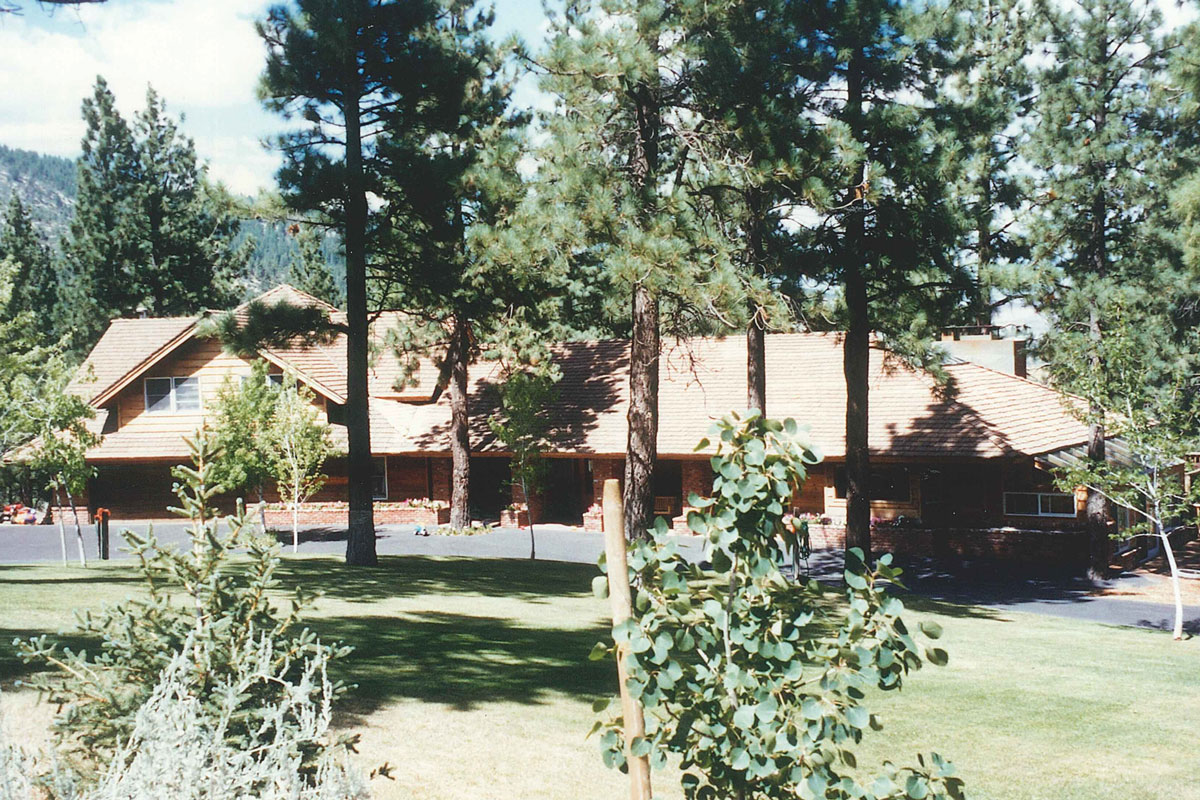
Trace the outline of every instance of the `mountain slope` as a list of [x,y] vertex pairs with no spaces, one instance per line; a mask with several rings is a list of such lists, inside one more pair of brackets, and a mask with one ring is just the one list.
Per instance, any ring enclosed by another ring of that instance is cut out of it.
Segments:
[[[19,194],[48,244],[55,246],[68,231],[73,211],[76,192],[74,159],[45,155],[0,144],[0,216],[14,190]],[[254,244],[254,251],[248,262],[243,295],[250,298],[278,283],[288,281],[292,261],[298,256],[298,247],[295,237],[289,235],[284,224],[254,220],[245,220],[234,242],[235,247],[250,239]],[[323,247],[325,257],[336,282],[341,286],[344,280],[344,260],[337,241],[332,237],[327,239]]]
[[33,152],[0,145],[0,208],[6,207],[11,194],[16,191],[49,242],[56,242],[69,226],[76,192],[75,179],[75,162],[68,158],[44,155]]

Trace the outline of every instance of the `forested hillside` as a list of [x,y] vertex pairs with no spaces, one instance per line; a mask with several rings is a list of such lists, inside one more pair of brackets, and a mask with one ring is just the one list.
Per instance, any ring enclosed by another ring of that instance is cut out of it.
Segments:
[[[57,248],[62,237],[68,230],[73,212],[76,193],[76,163],[71,159],[0,145],[0,204],[6,204],[15,190],[48,245]],[[246,266],[244,296],[252,296],[277,283],[288,280],[292,264],[299,254],[299,244],[295,236],[289,235],[284,224],[247,219],[235,240],[237,246],[248,240],[254,242],[254,250]],[[325,241],[322,250],[336,283],[341,286],[344,276],[344,265],[337,242],[331,238]]]
[[0,202],[6,203],[14,191],[18,193],[37,225],[44,233],[48,241],[55,242],[66,231],[70,221],[76,190],[74,161],[63,157],[46,155],[0,145]]

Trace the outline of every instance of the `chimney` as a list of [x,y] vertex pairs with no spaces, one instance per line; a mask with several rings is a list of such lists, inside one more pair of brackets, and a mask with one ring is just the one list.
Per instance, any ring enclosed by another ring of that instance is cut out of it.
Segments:
[[949,328],[944,330],[938,344],[952,357],[1022,378],[1027,377],[1027,350],[1028,330],[1017,326],[996,326],[986,325]]

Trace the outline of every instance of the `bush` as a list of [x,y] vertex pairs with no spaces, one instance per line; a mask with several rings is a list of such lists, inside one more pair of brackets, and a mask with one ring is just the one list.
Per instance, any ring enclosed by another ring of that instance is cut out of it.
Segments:
[[[240,502],[234,515],[221,519],[210,502],[223,488],[213,482],[214,462],[220,455],[203,428],[189,444],[195,466],[175,468],[180,507],[172,510],[191,521],[191,548],[181,552],[159,546],[152,533],[143,539],[127,531],[147,595],[99,611],[77,614],[79,632],[102,640],[98,653],[74,652],[41,638],[15,642],[24,660],[54,670],[32,682],[64,706],[54,725],[61,746],[95,765],[106,762],[135,732],[135,724],[166,670],[177,669],[176,679],[210,719],[228,716],[221,729],[224,738],[232,747],[246,747],[265,731],[297,727],[301,721],[286,714],[271,716],[300,678],[306,661],[317,659],[323,664],[345,656],[350,648],[321,644],[312,632],[299,626],[301,614],[313,598],[297,588],[283,610],[276,608],[270,596],[279,587],[275,574],[280,562],[278,543],[258,532]],[[261,641],[271,642],[270,680],[265,669],[247,673],[241,660]],[[259,678],[243,683],[232,711],[222,689],[250,674]],[[321,749],[313,743],[305,759],[314,760]],[[238,550],[246,552],[243,564],[233,561]],[[333,683],[330,700],[343,688]],[[185,651],[192,660],[176,663]],[[325,690],[312,686],[314,698]]]
[[[169,660],[162,676],[135,714],[131,734],[115,752],[93,787],[86,788],[54,760],[46,762],[0,740],[0,800],[123,800],[164,797],[174,800],[353,800],[367,796],[362,776],[347,765],[345,749],[329,741],[331,706],[336,690],[327,677],[328,654],[322,652],[297,664],[279,654],[269,636],[250,640],[231,657],[232,669],[215,681],[207,698],[196,696],[193,676],[198,662],[209,665],[214,654],[205,643],[213,640],[200,627]],[[229,733],[243,713],[242,696],[266,682],[279,687],[274,699],[258,710],[261,721],[238,745],[231,744]]]
[[[690,497],[689,527],[711,544],[711,570],[682,558],[661,521],[651,540],[632,545],[629,560],[631,584],[636,587],[635,616],[613,629],[613,642],[628,646],[626,688],[646,712],[646,736],[627,743],[632,753],[662,765],[672,753],[680,758],[685,796],[704,800],[839,797],[961,797],[961,781],[936,753],[916,767],[900,769],[888,765],[871,783],[861,786],[853,747],[879,722],[863,704],[867,688],[899,689],[906,673],[921,666],[923,656],[934,664],[945,664],[945,651],[919,645],[901,618],[902,603],[883,590],[883,581],[895,582],[900,573],[885,555],[872,571],[865,568],[860,550],[847,552],[847,608],[835,614],[816,582],[795,586],[780,574],[781,543],[795,548],[800,525],[784,525],[784,512],[818,455],[801,441],[795,422],[778,423],[753,414],[744,419],[734,414],[718,423],[712,498]],[[624,767],[626,744],[621,720],[597,723],[606,763]],[[603,658],[615,650],[611,643],[599,643],[592,657]],[[935,639],[941,630],[929,625],[922,632]]]

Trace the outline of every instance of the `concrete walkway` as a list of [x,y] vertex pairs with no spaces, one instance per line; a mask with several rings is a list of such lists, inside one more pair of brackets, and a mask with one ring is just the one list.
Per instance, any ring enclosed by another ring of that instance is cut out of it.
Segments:
[[[932,562],[913,560],[905,564],[904,591],[945,602],[983,606],[994,610],[1033,613],[1118,625],[1170,629],[1174,614],[1172,605],[1096,593],[1103,588],[1133,595],[1149,577],[1132,573],[1099,586],[1081,578],[1003,574],[993,566],[966,567],[949,573]],[[499,529],[473,536],[418,535],[414,525],[380,526],[377,535],[377,552],[381,555],[413,555],[485,558],[528,558],[530,546],[528,530]],[[56,563],[62,558],[57,526],[0,526],[0,563]],[[595,564],[603,548],[603,535],[555,524],[535,527],[538,560]],[[303,554],[341,556],[345,550],[345,530],[308,526],[302,530],[300,550]],[[807,566],[807,574],[824,582],[840,582],[842,569],[842,552],[827,550],[814,553]],[[174,522],[153,524],[154,533],[162,543],[178,546],[188,543],[185,524]],[[113,524],[112,558],[129,558],[118,531],[127,528],[144,534],[151,525],[145,523]],[[702,558],[703,543],[695,537],[676,537],[683,554],[692,559]],[[1194,635],[1200,633],[1200,605],[1185,606],[1185,630]],[[90,561],[98,557],[94,528],[84,528],[85,551]],[[72,562],[78,560],[74,530],[68,525],[68,553]],[[281,534],[281,538],[290,546],[290,534]]]

